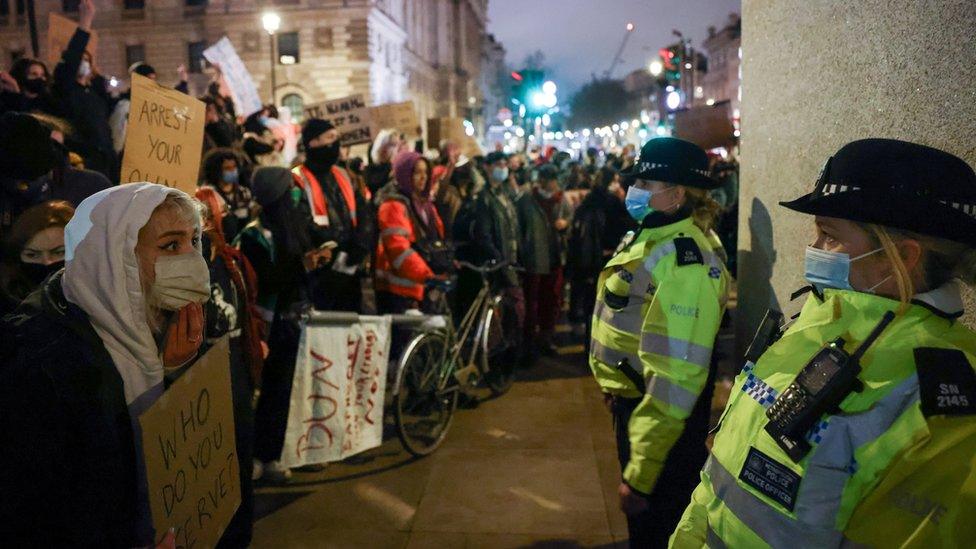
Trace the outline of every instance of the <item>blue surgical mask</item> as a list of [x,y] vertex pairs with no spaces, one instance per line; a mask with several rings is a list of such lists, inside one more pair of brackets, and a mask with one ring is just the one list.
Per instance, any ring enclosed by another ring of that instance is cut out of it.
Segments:
[[[851,263],[862,258],[872,255],[884,248],[879,248],[852,258],[846,253],[829,251],[807,246],[805,254],[805,278],[821,292],[826,289],[854,290],[849,280]],[[866,290],[857,290],[871,294],[879,286],[890,278],[890,276]]]
[[492,171],[492,179],[497,182],[499,182],[507,180],[509,173],[508,167],[495,167]]
[[229,171],[222,171],[222,180],[226,183],[230,184],[234,184],[238,183],[239,179],[239,173],[237,169]]
[[649,203],[653,195],[652,191],[641,189],[632,184],[628,189],[625,199],[625,206],[630,216],[639,223],[652,211]]

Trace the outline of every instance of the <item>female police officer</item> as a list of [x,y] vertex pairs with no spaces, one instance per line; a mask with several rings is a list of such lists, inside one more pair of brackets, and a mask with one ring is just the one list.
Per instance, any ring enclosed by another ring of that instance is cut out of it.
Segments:
[[976,527],[973,517],[976,443],[976,336],[956,320],[963,312],[957,282],[976,283],[973,247],[976,243],[976,174],[963,160],[938,150],[902,141],[871,139],[849,143],[828,160],[813,192],[782,206],[815,216],[816,239],[806,252],[806,277],[814,289],[793,325],[737,378],[700,483],[672,539],[673,546],[751,547],[772,546],[972,546]]
[[712,391],[711,351],[725,306],[729,277],[706,234],[719,208],[705,192],[718,185],[708,177],[706,153],[692,143],[672,138],[657,138],[645,144],[635,165],[623,174],[635,180],[626,198],[628,212],[641,224],[638,234],[630,233],[599,276],[597,301],[593,318],[590,365],[612,408],[623,477],[619,490],[622,510],[628,515],[631,547],[663,547],[698,481],[698,472],[707,455],[704,445]]

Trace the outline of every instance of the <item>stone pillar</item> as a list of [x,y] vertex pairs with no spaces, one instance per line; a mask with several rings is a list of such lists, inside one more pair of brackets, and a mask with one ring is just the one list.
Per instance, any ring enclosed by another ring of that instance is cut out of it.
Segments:
[[[789,293],[805,284],[803,278],[804,245],[813,241],[813,218],[786,210],[777,204],[810,191],[826,158],[845,143],[859,138],[880,137],[908,140],[946,150],[976,165],[976,13],[971,0],[918,1],[914,0],[820,0],[743,0],[743,68],[741,170],[737,347],[742,353],[767,307],[775,306],[789,312],[797,312],[800,302],[789,303]],[[973,296],[968,296],[969,324],[973,324]]]

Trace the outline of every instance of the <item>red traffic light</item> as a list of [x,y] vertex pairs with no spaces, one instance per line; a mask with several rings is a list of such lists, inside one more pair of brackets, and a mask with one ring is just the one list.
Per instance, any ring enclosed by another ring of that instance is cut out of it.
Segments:
[[510,75],[512,79],[516,80],[521,82],[523,79],[522,75],[518,72],[517,71],[513,71]]

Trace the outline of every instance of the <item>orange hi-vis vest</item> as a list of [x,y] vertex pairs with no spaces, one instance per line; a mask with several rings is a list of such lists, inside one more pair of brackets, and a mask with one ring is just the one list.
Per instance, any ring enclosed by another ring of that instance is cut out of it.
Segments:
[[[299,165],[292,169],[294,180],[305,191],[312,209],[313,218],[316,224],[324,226],[329,226],[328,211],[326,197],[317,178],[305,165]],[[350,182],[341,169],[336,166],[332,166],[331,171],[333,176],[338,184],[341,193],[348,207],[353,226],[357,226],[357,211],[354,191]]]

